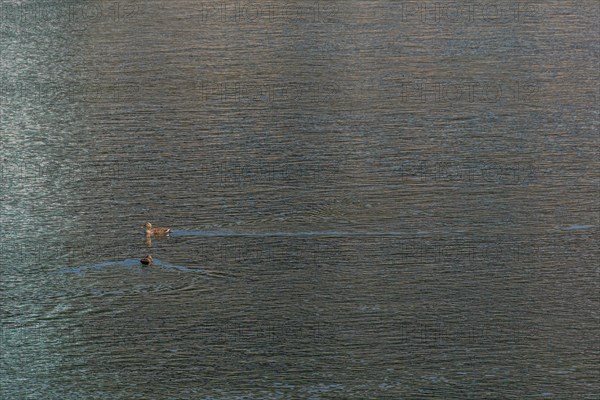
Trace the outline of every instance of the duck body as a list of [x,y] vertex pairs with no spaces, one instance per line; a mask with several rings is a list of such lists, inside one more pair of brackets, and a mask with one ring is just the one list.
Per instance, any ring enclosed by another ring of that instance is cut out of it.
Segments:
[[172,232],[173,231],[169,228],[165,228],[159,227],[154,228],[151,223],[148,222],[144,225],[145,229],[146,236],[161,235],[165,235]]
[[140,262],[144,265],[148,265],[152,264],[153,259],[151,255],[147,255],[141,259]]

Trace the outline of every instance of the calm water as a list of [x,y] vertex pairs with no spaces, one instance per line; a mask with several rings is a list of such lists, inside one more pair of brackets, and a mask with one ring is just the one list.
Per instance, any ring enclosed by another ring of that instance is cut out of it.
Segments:
[[[599,345],[598,190],[598,2],[578,1],[453,3],[376,1],[260,3],[173,1],[72,1],[1,1],[0,38],[0,399],[314,399],[513,398],[590,399],[599,397]],[[176,230],[170,237],[145,240],[141,226],[146,221]],[[141,268],[138,259],[149,252],[157,261],[152,268]]]

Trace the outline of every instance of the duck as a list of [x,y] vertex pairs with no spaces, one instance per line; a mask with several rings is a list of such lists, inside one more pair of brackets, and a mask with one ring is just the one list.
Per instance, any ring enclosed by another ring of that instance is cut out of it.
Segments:
[[147,255],[141,259],[140,262],[144,265],[148,265],[152,264],[153,260],[152,256],[151,255]]
[[172,232],[173,231],[169,228],[165,228],[159,227],[153,228],[151,223],[147,222],[144,226],[145,228],[145,232],[147,236],[158,235],[165,235]]

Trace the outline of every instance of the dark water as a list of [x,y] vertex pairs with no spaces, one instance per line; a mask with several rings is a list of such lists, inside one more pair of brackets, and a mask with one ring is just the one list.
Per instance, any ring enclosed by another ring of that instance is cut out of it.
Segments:
[[[313,399],[514,398],[591,399],[600,397],[599,346],[598,191],[598,3],[594,1],[501,2],[465,3],[359,1],[274,3],[167,1],[12,2],[1,2],[0,37],[0,319],[0,399]],[[141,226],[146,221],[176,230],[170,237],[145,240]],[[140,267],[139,258],[150,253],[156,259],[154,267]]]

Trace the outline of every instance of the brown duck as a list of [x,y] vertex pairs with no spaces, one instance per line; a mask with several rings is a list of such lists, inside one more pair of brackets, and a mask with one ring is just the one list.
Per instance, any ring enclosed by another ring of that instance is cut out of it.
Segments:
[[140,262],[144,265],[148,265],[152,264],[153,260],[152,256],[151,255],[147,255],[141,259]]
[[147,222],[144,226],[145,228],[145,232],[147,236],[160,235],[165,235],[173,231],[169,228],[165,228],[159,227],[153,228],[151,223]]

